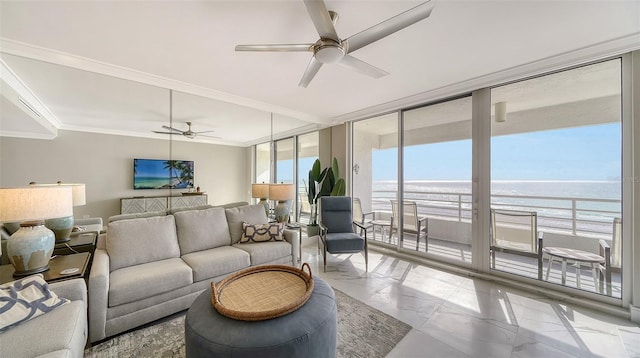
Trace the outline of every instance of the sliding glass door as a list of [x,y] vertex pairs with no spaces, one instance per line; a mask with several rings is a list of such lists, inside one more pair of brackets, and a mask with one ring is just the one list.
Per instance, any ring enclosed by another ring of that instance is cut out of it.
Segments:
[[401,241],[401,249],[414,250],[420,252],[428,252],[452,260],[471,263],[471,200],[472,190],[471,179],[472,149],[471,145],[472,107],[472,96],[465,97],[408,110],[402,112],[403,146],[402,156],[403,170],[402,203],[394,201],[392,206],[393,222],[391,227],[392,239]]
[[492,237],[490,262],[493,269],[592,292],[621,297],[621,215],[622,210],[621,59],[607,61],[500,86],[490,90],[493,112],[491,134],[491,197]]

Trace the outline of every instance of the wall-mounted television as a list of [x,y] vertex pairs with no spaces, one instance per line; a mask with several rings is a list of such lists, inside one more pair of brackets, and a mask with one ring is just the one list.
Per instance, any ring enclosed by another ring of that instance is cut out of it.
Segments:
[[183,189],[193,187],[194,181],[194,161],[178,160],[137,159],[134,159],[134,174],[133,183],[134,189]]

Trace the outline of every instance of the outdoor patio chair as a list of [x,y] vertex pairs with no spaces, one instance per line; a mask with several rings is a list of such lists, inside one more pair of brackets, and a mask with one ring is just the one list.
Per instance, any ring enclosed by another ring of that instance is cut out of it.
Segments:
[[621,236],[622,222],[620,218],[613,218],[613,225],[611,245],[605,240],[599,240],[600,256],[605,257],[605,262],[599,266],[599,280],[600,292],[604,292],[604,284],[606,283],[607,296],[612,294],[612,272],[620,272],[621,266]]
[[543,264],[542,260],[543,248],[543,233],[537,231],[537,212],[491,209],[491,242],[490,249],[492,269],[495,269],[495,257],[496,251],[536,258],[537,262],[538,275],[538,279],[542,281]]
[[[419,248],[420,239],[425,238],[425,251],[428,251],[428,220],[427,216],[419,217],[417,211],[417,205],[415,201],[403,201],[403,233],[407,233],[416,236],[416,252]],[[391,200],[392,206],[392,214],[389,233],[389,240],[391,243],[391,239],[394,232],[398,232],[397,228],[399,221],[399,206],[397,200]]]
[[[364,230],[370,230],[373,226],[372,221],[375,220],[375,212],[363,212],[361,202],[359,198],[353,197],[353,220],[357,223],[364,227]],[[360,233],[362,236],[363,231],[361,228]]]
[[[327,196],[321,198],[321,206],[320,204],[321,216],[320,225],[321,231],[318,244],[322,244],[323,262],[324,271],[326,272],[326,262],[328,253],[334,254],[345,253],[356,253],[364,251],[365,259],[365,270],[368,271],[368,254],[367,233],[364,227],[353,221],[352,204],[351,197]],[[364,237],[355,232],[355,227],[358,227],[364,231]]]
[[[310,223],[311,221],[311,208],[306,196],[300,195],[299,196],[298,204],[299,216],[298,222],[303,222]],[[305,218],[304,220],[302,219]]]

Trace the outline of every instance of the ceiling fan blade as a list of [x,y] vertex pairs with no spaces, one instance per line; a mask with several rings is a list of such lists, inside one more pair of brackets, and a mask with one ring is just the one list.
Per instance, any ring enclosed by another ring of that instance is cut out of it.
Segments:
[[173,128],[169,126],[164,125],[161,127],[171,131],[175,132],[179,134],[183,133],[183,131]]
[[246,51],[269,52],[302,52],[311,51],[311,49],[314,44],[263,44],[259,45],[238,45],[235,47],[235,51]]
[[198,137],[202,137],[213,138],[219,139],[222,138],[218,136],[202,135],[198,134]]
[[348,53],[355,51],[363,47],[411,25],[430,16],[434,6],[433,1],[428,1],[382,22],[356,34],[344,40]]
[[329,38],[339,42],[339,39],[332,20],[323,0],[305,0],[304,3],[317,31],[321,38]]
[[383,70],[369,64],[350,55],[346,55],[337,63],[340,65],[365,75],[375,78],[379,78],[388,75],[389,73]]
[[202,131],[194,132],[192,133],[199,134],[206,133],[215,132],[215,130],[208,130],[206,131]]
[[166,134],[181,135],[181,133],[169,132],[156,131],[152,131],[153,133],[162,134]]
[[322,63],[316,60],[315,57],[311,57],[311,59],[300,81],[298,86],[306,88],[310,82],[314,77],[322,65]]

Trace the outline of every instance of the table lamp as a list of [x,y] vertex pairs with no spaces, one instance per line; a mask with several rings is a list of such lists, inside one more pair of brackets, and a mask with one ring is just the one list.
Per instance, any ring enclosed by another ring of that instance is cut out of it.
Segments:
[[49,270],[49,261],[53,252],[55,241],[54,233],[44,226],[44,219],[73,215],[72,202],[72,188],[67,186],[49,186],[43,187],[31,186],[19,188],[0,188],[0,222],[21,222],[20,227],[8,240],[6,248],[9,259],[15,270],[14,277],[21,277]]
[[268,218],[269,214],[269,204],[267,200],[268,197],[269,199],[269,184],[262,183],[260,184],[252,184],[252,198],[260,198],[259,204],[262,204],[265,208],[265,212]]
[[274,211],[277,223],[285,222],[285,223],[289,222],[289,216],[290,208],[289,201],[295,198],[295,189],[294,184],[285,184],[269,184],[269,198],[273,200],[278,201],[278,203]]
[[[56,244],[62,243],[70,241],[70,237],[74,224],[73,212],[70,216],[60,217],[45,220],[45,226],[54,232]],[[58,182],[57,184],[36,184],[36,186],[64,186],[72,188],[72,204],[74,207],[84,205],[86,204],[86,192],[85,184],[70,184]]]

